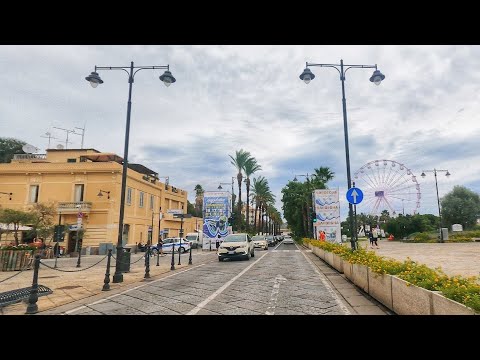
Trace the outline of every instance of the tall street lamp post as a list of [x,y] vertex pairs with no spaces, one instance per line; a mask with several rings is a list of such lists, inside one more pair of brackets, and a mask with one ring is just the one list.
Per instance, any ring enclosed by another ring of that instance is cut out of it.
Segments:
[[134,66],[134,62],[132,61],[129,67],[101,67],[95,66],[95,71],[85,78],[94,89],[103,82],[96,70],[123,70],[128,74],[129,90],[127,106],[127,112],[123,164],[121,190],[121,197],[119,215],[119,221],[118,232],[116,266],[115,273],[113,277],[113,283],[123,282],[123,275],[121,271],[121,267],[123,246],[122,240],[123,236],[125,201],[126,185],[128,165],[128,157],[129,135],[130,128],[131,106],[132,85],[133,85],[135,75],[138,71],[146,69],[166,69],[163,75],[158,78],[168,87],[177,80],[175,79],[169,70],[169,65],[163,66]]
[[[330,67],[334,68],[339,72],[342,89],[342,96],[343,116],[344,124],[345,146],[346,157],[347,175],[348,189],[352,188],[351,187],[350,162],[349,156],[348,133],[347,114],[345,92],[345,84],[344,86],[346,72],[351,68],[374,68],[375,70],[369,80],[377,85],[379,85],[386,77],[377,69],[377,65],[348,65],[343,63],[343,59],[341,59],[339,64],[322,64],[306,63],[306,67],[303,72],[299,77],[307,84],[316,77],[309,68],[309,66]],[[357,246],[354,235],[356,231],[354,227],[353,210],[352,204],[349,202],[349,214],[351,234],[351,246],[354,251]]]
[[451,175],[448,170],[439,170],[434,168],[433,170],[422,170],[422,171],[421,175],[424,179],[426,175],[425,172],[432,172],[434,173],[436,189],[437,200],[439,216],[440,237],[440,242],[443,243],[444,241],[442,229],[442,220],[440,202],[438,187],[437,178],[437,172],[446,172],[446,174],[445,174],[447,177]]

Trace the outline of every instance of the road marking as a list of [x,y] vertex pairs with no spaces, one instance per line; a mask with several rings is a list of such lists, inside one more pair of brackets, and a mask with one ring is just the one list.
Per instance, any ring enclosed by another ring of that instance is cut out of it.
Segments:
[[236,280],[245,273],[264,257],[264,256],[268,255],[268,251],[267,253],[263,254],[260,258],[246,268],[233,278],[232,279],[228,281],[218,289],[206,299],[199,304],[193,309],[185,315],[194,315],[197,313],[211,301],[214,299],[233,283]]
[[79,310],[86,308],[92,305],[98,304],[105,301],[117,296],[127,293],[131,291],[163,280],[182,273],[192,270],[192,269],[207,265],[204,263],[181,271],[149,282],[150,283],[143,284],[127,290],[117,294],[112,295],[104,299],[98,300],[89,304],[81,306],[71,310],[65,311],[64,314],[67,315]]
[[274,315],[277,299],[279,291],[280,283],[288,280],[285,278],[280,274],[276,276],[273,287],[270,300],[269,305],[266,312],[264,313],[267,315]]
[[[325,275],[321,273],[318,269],[313,263],[307,256],[303,251],[302,254],[312,267],[317,274],[329,293],[331,294],[335,301],[344,312],[345,314],[349,315],[351,314],[349,310],[347,308],[341,301],[331,287],[327,280]],[[306,250],[305,252],[312,252],[312,250]]]

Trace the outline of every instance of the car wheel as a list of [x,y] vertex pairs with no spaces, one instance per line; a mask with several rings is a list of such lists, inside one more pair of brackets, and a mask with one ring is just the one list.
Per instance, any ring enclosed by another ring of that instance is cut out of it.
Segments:
[[150,252],[155,256],[158,254],[158,250],[156,249],[154,249]]
[[268,250],[268,246],[267,245],[264,249],[264,250]]
[[222,258],[220,257],[218,257],[218,261],[221,262],[222,262]]
[[249,254],[246,255],[246,260],[248,261],[250,258]]
[[255,255],[253,250],[251,253],[251,254],[252,259]]
[[181,247],[180,246],[179,251],[180,253],[184,253],[185,252],[185,248]]

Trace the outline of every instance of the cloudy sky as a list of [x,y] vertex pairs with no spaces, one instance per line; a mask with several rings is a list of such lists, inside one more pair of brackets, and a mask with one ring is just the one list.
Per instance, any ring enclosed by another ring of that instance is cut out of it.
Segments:
[[[136,66],[168,65],[178,82],[167,88],[157,78],[164,70],[143,70],[136,75],[133,87],[129,161],[145,164],[163,176],[169,176],[172,185],[189,191],[189,201],[194,201],[194,185],[201,184],[205,190],[215,190],[220,182],[230,182],[236,171],[230,163],[229,155],[242,148],[250,152],[263,168],[258,174],[266,177],[277,199],[276,206],[281,211],[281,188],[297,174],[306,174],[321,166],[329,167],[336,175],[329,188],[339,188],[343,219],[348,210],[345,194],[347,183],[340,80],[337,71],[331,68],[310,67],[316,77],[308,86],[298,79],[307,62],[358,64],[376,64],[386,78],[379,87],[369,81],[373,69],[350,69],[345,76],[351,168],[352,175],[365,164],[375,160],[390,160],[409,168],[420,185],[421,200],[419,212],[438,214],[434,176],[429,172],[425,178],[420,177],[422,170],[447,169],[452,175],[448,178],[439,172],[438,183],[440,198],[457,184],[480,192],[480,157],[478,153],[480,98],[479,46],[294,46],[236,45],[228,46],[202,45],[117,46],[1,46],[0,136],[19,138],[43,150],[48,146],[47,132],[53,133],[52,146],[65,143],[65,132],[53,127],[69,129],[86,127],[84,147],[123,155],[128,89],[127,74],[122,71],[98,71],[104,83],[93,90],[84,79],[96,66],[128,66],[132,60]],[[405,214],[414,211],[416,189],[404,196]],[[68,148],[80,148],[81,136],[70,134]],[[391,198],[392,207],[402,212],[401,200]],[[366,201],[356,211],[368,211],[373,202]],[[405,174],[403,178],[409,186],[409,175]]]

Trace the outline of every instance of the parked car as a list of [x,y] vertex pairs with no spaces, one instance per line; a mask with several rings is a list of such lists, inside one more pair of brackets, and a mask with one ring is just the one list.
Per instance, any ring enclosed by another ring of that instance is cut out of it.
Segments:
[[[185,238],[181,238],[175,237],[177,238],[167,238],[163,240],[163,244],[162,249],[164,253],[167,253],[172,251],[176,252],[181,251],[179,252],[183,253],[190,250],[191,245],[189,241],[188,242]],[[152,251],[155,256],[158,253],[159,249],[157,248],[157,244],[153,244],[152,247]]]
[[190,242],[191,242],[192,248],[195,248],[202,247],[203,241],[203,233],[201,232],[195,232],[191,233],[187,233],[186,236],[186,240]]
[[285,244],[293,244],[294,242],[292,238],[290,237],[292,236],[285,236],[283,242]]
[[253,236],[252,239],[255,248],[262,248],[266,250],[268,250],[268,242],[265,236],[263,235],[255,235],[257,236]]
[[276,242],[277,244],[275,237],[273,235],[270,235],[266,236],[266,237],[268,244],[268,246],[272,246],[276,245]]
[[221,261],[227,258],[243,258],[247,260],[251,257],[254,257],[254,245],[252,239],[248,234],[244,233],[239,233],[237,234],[230,234],[226,236],[218,249],[218,260]]

